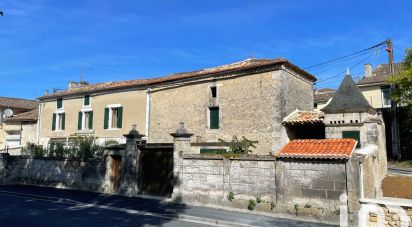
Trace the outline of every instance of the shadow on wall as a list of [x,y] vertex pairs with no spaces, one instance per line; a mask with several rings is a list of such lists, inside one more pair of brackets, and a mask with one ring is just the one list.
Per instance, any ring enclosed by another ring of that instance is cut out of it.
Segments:
[[[62,190],[51,188],[42,188],[31,186],[17,186],[9,185],[7,186],[0,186],[0,190],[34,195],[51,197],[49,201],[39,200],[31,198],[13,197],[8,196],[6,201],[2,201],[0,193],[0,199],[2,206],[0,217],[0,223],[12,222],[15,218],[15,214],[19,212],[18,225],[77,226],[143,226],[147,225],[160,226],[165,224],[171,222],[187,209],[187,205],[179,204],[164,203],[159,200],[148,199],[132,197],[132,198],[113,195],[77,191],[73,190]],[[138,210],[140,212],[147,212],[161,214],[163,217],[144,215],[134,212]],[[22,210],[30,210],[33,212],[25,212],[21,213]],[[12,225],[17,223],[8,223]],[[107,206],[106,208],[100,206]]]

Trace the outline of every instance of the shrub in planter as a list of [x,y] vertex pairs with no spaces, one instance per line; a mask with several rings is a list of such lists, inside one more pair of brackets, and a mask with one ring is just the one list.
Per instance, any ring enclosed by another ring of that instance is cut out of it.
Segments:
[[257,204],[256,205],[256,201],[251,199],[250,201],[249,199],[248,209],[250,210],[254,210],[255,209]]

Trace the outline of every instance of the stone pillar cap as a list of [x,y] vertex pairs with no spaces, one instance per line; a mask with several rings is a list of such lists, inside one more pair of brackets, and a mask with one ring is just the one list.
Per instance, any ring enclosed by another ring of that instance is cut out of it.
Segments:
[[175,138],[189,138],[194,135],[193,133],[189,133],[185,127],[183,122],[181,122],[180,121],[179,126],[175,133],[173,133],[169,134]]
[[130,139],[131,138],[141,138],[145,136],[145,135],[139,133],[139,131],[137,131],[137,125],[132,125],[132,129],[130,130],[128,134],[124,134],[124,138],[125,137]]

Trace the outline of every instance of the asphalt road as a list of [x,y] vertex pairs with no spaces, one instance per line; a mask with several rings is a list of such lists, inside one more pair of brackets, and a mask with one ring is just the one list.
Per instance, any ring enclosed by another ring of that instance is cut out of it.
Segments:
[[51,226],[65,227],[86,226],[97,226],[101,227],[108,226],[190,226],[253,226],[330,226],[328,225],[284,218],[277,218],[223,210],[190,206],[169,203],[158,200],[136,197],[130,198],[112,195],[49,188],[26,186],[0,186],[0,226],[40,226],[44,227]]

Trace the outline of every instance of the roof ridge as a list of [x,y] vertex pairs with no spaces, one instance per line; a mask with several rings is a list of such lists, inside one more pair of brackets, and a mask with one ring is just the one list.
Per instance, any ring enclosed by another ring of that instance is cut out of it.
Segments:
[[27,99],[23,98],[11,97],[0,96],[0,98],[10,99],[23,100],[27,101],[38,102],[37,100],[33,99]]

